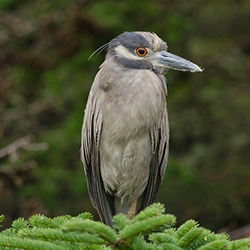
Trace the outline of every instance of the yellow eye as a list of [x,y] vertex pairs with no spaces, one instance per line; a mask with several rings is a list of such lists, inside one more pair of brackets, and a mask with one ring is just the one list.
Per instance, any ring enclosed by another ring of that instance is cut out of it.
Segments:
[[144,57],[147,53],[147,52],[146,48],[142,47],[138,47],[136,50],[136,54],[141,57]]

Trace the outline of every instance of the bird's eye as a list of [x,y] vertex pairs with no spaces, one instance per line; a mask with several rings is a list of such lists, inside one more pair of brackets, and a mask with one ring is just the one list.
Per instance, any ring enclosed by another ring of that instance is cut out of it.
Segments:
[[136,49],[136,54],[141,57],[144,57],[147,53],[147,52],[146,48],[142,47],[140,47]]

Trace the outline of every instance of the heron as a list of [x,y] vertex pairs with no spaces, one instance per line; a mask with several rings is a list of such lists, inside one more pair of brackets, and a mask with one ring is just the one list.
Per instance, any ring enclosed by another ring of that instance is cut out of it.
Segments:
[[97,211],[103,223],[113,227],[112,217],[116,214],[121,213],[126,214],[128,218],[132,218],[139,212],[154,202],[156,197],[166,169],[169,147],[169,127],[166,97],[167,89],[165,75],[169,69],[193,72],[202,72],[201,68],[188,60],[168,52],[168,45],[154,33],[134,31],[136,32],[125,32],[112,39],[107,45],[107,51],[105,59],[95,77],[89,93],[83,120],[81,146],[81,157],[84,167],[90,199],[94,207]]

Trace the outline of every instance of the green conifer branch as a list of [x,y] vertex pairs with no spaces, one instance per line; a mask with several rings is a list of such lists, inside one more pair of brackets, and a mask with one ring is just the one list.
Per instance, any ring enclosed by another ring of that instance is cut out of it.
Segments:
[[[158,215],[162,215],[165,211],[164,205],[159,203],[155,203],[148,207],[147,207],[137,215],[135,217],[131,222],[131,223],[135,223],[139,221],[141,221],[147,219],[151,217],[154,217]],[[175,221],[174,222],[175,224]]]
[[[242,239],[232,241],[231,244],[231,249],[243,250],[250,249],[250,237]],[[245,247],[248,246],[248,248]]]
[[0,233],[0,237],[5,236],[11,237],[16,235],[16,231],[12,228],[8,228],[4,230]]
[[133,237],[137,236],[142,233],[143,234],[148,234],[156,230],[160,230],[160,228],[164,228],[169,227],[174,224],[175,220],[175,216],[171,215],[167,214],[169,215],[159,215],[151,218],[147,218],[147,219],[131,223],[119,232],[119,238],[123,240],[125,240],[131,237]]
[[25,239],[18,237],[11,237],[3,236],[5,237],[0,237],[0,250],[18,249],[33,250],[67,250],[69,249],[61,245],[57,245],[53,243],[44,241],[34,240],[29,239],[25,238]]
[[89,212],[85,212],[83,213],[82,213],[76,216],[78,217],[75,218],[80,218],[84,220],[86,219],[93,220],[93,215]]
[[164,233],[153,233],[149,236],[149,240],[152,242],[159,243],[166,243],[175,244],[176,246],[177,242],[177,238],[171,235]]
[[[62,250],[66,249],[71,250],[85,249],[94,250],[109,250],[114,249],[121,250],[134,249],[161,250],[165,249],[176,250],[221,250],[245,250],[250,249],[250,238],[232,241],[228,240],[228,235],[224,234],[216,234],[207,229],[201,227],[193,219],[186,222],[178,228],[173,228],[176,219],[174,215],[164,214],[164,206],[158,203],[148,207],[137,215],[134,219],[130,220],[124,215],[120,214],[113,217],[115,230],[107,226],[100,222],[94,222],[91,213],[83,213],[75,217],[67,215],[56,217],[52,219],[42,215],[35,215],[26,220],[22,218],[13,221],[12,227],[0,232],[0,250],[19,249],[27,250],[25,249],[36,250],[45,249]],[[0,221],[3,221],[3,216],[0,216]]]
[[180,239],[188,233],[192,228],[196,228],[198,225],[199,224],[195,221],[193,220],[189,220],[187,221],[179,227],[177,231],[176,232],[177,237]]
[[204,250],[219,249],[221,250],[226,249],[231,249],[229,245],[229,241],[228,241],[225,239],[219,239],[221,240],[216,240],[205,245],[200,247],[199,250]]
[[12,227],[16,232],[17,232],[22,229],[27,228],[29,224],[28,221],[23,218],[20,218],[16,219],[14,222],[13,220]]
[[24,237],[36,239],[40,239],[52,241],[58,240],[66,242],[86,243],[89,244],[89,243],[94,244],[105,244],[106,241],[102,238],[94,234],[84,233],[64,233],[62,230],[58,229],[53,229],[47,228],[49,229],[41,228],[34,228],[30,229],[25,229],[18,233],[19,237]]
[[102,238],[110,244],[114,243],[116,240],[116,234],[113,229],[112,229],[108,226],[107,226],[100,222],[92,221],[88,219],[84,220],[77,218],[76,219],[72,219],[71,221],[65,223],[61,228],[64,232],[78,232],[86,233],[95,234]]
[[164,243],[162,244],[161,245],[162,248],[160,249],[178,250],[182,250],[184,249],[174,244],[170,243]]
[[[4,215],[0,215],[0,222],[1,224],[4,220]],[[0,226],[1,226],[1,225],[0,224]]]
[[122,214],[118,214],[114,216],[113,219],[114,227],[117,231],[121,231],[124,227],[131,223],[131,220],[128,219],[126,215]]
[[180,238],[177,242],[178,246],[183,247],[181,248],[186,248],[192,244],[197,241],[205,241],[205,237],[206,233],[204,232],[203,228],[197,227],[199,228],[193,228]]
[[55,223],[53,223],[53,219],[51,219],[45,216],[40,214],[36,214],[36,215],[31,216],[28,221],[29,223],[29,225],[41,228],[56,228],[58,225]]

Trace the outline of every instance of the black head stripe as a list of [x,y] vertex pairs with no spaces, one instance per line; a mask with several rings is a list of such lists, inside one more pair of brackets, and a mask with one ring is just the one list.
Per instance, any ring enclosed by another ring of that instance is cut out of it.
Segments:
[[134,51],[137,47],[145,47],[149,48],[150,46],[149,42],[148,42],[144,36],[138,33],[134,32],[125,32],[123,33],[112,40],[110,41],[109,45],[109,49],[113,50],[116,46],[120,45],[120,44],[126,48],[130,51]]

